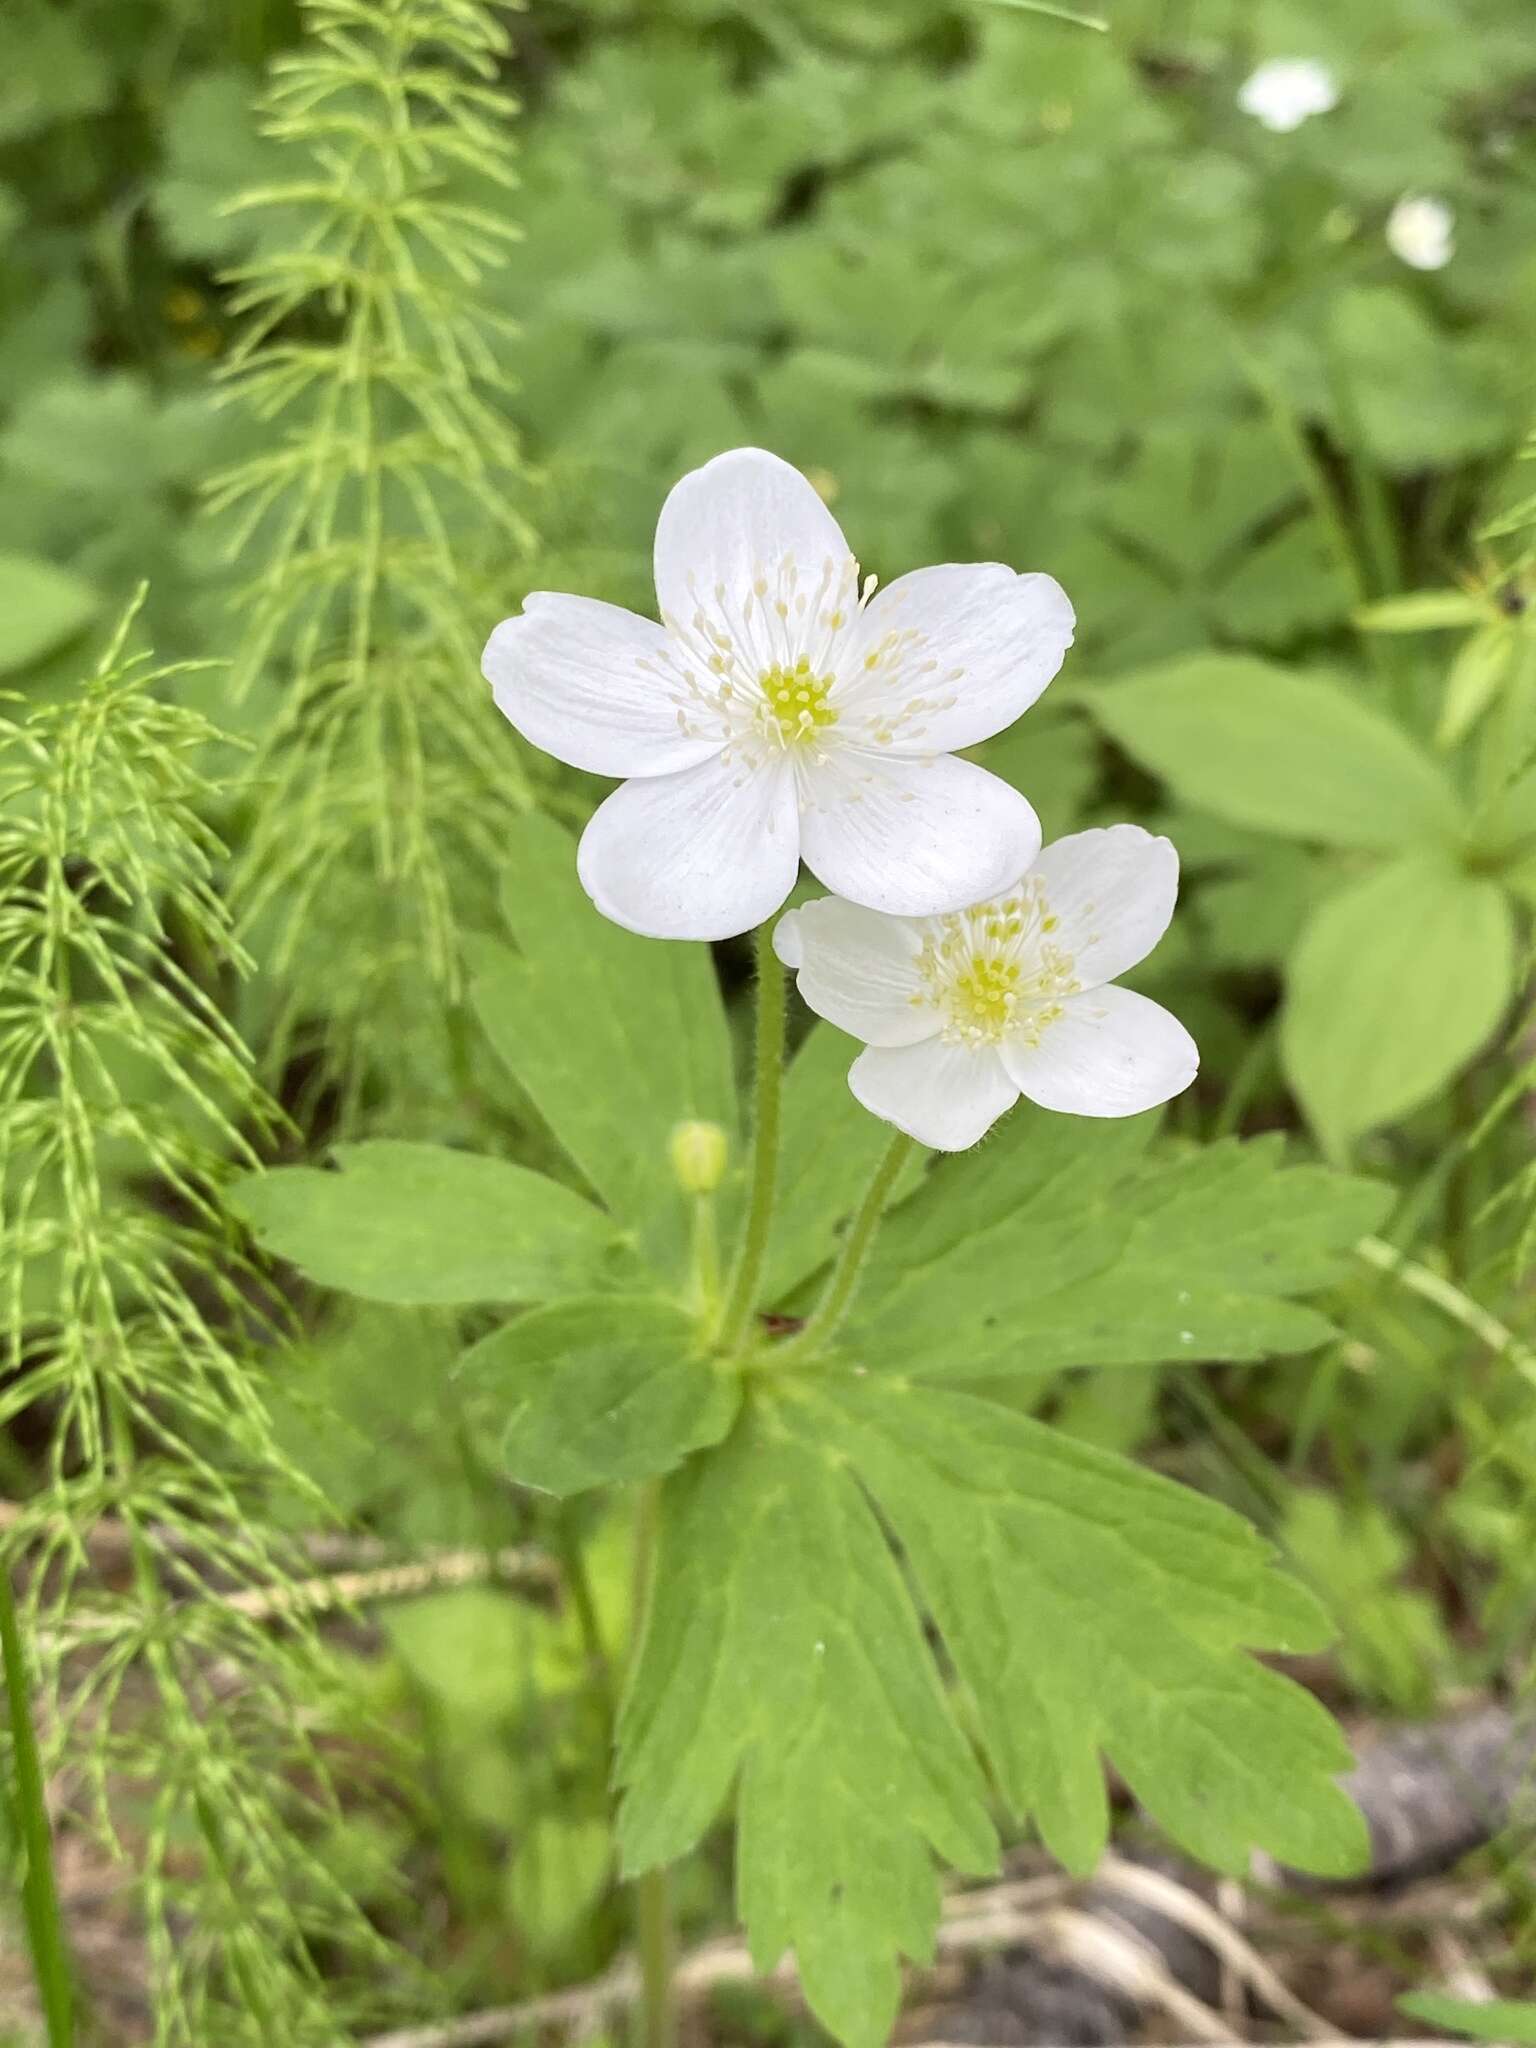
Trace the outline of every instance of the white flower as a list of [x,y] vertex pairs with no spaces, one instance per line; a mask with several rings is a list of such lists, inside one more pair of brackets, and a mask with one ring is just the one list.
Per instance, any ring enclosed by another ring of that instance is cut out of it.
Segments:
[[1418,270],[1430,271],[1446,267],[1454,253],[1455,213],[1445,201],[1431,195],[1406,195],[1396,203],[1387,221],[1386,238],[1390,249],[1403,262]]
[[772,914],[792,889],[801,857],[825,885],[854,902],[907,916],[953,909],[1000,889],[1026,868],[1040,846],[1038,819],[1019,792],[953,753],[1006,728],[1034,701],[1059,668],[1074,631],[1074,612],[1056,581],[996,564],[934,566],[905,575],[873,596],[836,522],[807,480],[773,454],[744,448],[719,456],[675,485],[659,515],[654,564],[661,625],[592,599],[537,592],[491,635],[482,664],[501,710],[527,739],[574,767],[629,779],[600,805],[582,837],[577,866],[586,891],[607,917],[644,935],[714,940],[750,929]]
[[1135,1114],[1181,1093],[1198,1071],[1198,1049],[1179,1021],[1153,1001],[1109,983],[1148,955],[1169,924],[1177,893],[1178,857],[1170,843],[1129,824],[1075,834],[1051,844],[1014,888],[957,914],[916,920],[882,916],[833,897],[809,903],[780,920],[774,942],[811,1009],[867,1045],[850,1068],[849,1084],[862,1105],[927,1146],[950,1151],[971,1146],[1022,1094],[1046,1109],[1104,1118]]
[[1272,60],[1260,65],[1244,82],[1238,93],[1238,106],[1274,132],[1290,133],[1312,116],[1330,111],[1338,104],[1339,92],[1334,74],[1318,60],[1304,58]]

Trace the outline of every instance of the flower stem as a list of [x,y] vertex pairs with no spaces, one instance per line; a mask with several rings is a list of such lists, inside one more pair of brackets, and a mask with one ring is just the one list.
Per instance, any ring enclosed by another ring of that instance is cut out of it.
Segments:
[[768,1246],[777,1180],[785,1020],[784,972],[773,947],[772,921],[759,927],[756,937],[757,977],[755,1112],[752,1181],[748,1213],[729,1293],[718,1330],[718,1342],[725,1351],[739,1350],[750,1328]]
[[[676,2048],[676,2007],[674,1987],[675,1943],[668,1868],[662,1866],[645,1872],[636,1879],[632,1892],[636,1939],[640,1957],[642,1988],[642,2048]],[[631,1668],[637,1655],[652,1594],[660,1511],[660,1482],[652,1482],[641,1488],[635,1522]]]
[[15,1813],[24,1852],[23,1908],[37,1986],[45,2015],[49,2048],[69,2048],[74,2039],[73,1993],[54,1876],[51,1836],[36,1735],[31,1713],[30,1691],[8,1563],[0,1571],[0,1657],[3,1661],[12,1745]]
[[824,1341],[837,1331],[851,1304],[864,1266],[876,1236],[893,1187],[913,1149],[914,1140],[899,1131],[892,1138],[875,1171],[862,1202],[848,1230],[824,1296],[794,1342],[796,1346]]

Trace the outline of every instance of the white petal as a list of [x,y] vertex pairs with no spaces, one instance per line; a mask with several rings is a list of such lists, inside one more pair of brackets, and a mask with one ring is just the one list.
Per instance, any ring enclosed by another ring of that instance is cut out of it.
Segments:
[[749,775],[717,758],[676,774],[627,782],[607,798],[590,819],[578,848],[578,873],[587,892],[603,914],[628,929],[652,937],[713,940],[749,931],[779,908],[797,879],[799,852],[793,778],[780,759]]
[[925,916],[965,908],[1013,886],[1040,848],[1040,824],[1026,798],[998,778],[953,756],[897,757],[854,747],[837,747],[802,774],[801,845],[805,862],[828,888],[855,903],[900,916]]
[[1111,985],[1064,1001],[1063,1015],[1043,1028],[1038,1046],[1005,1040],[1001,1059],[1020,1092],[1045,1109],[1095,1117],[1117,1117],[1135,1114],[1168,1100],[1190,1085],[1198,1069],[1198,1049],[1183,1025],[1161,1006],[1127,989]]
[[597,773],[618,776],[667,774],[695,764],[719,750],[720,738],[690,738],[681,732],[669,682],[671,641],[659,625],[613,605],[578,596],[535,591],[526,598],[522,614],[498,624],[486,645],[481,666],[502,712],[527,740],[565,763]]
[[793,561],[797,589],[809,599],[828,570],[836,578],[855,579],[857,571],[841,529],[810,483],[790,465],[767,451],[749,448],[729,451],[683,477],[671,490],[659,517],[654,546],[655,579],[661,616],[689,628],[696,610],[711,606],[719,589],[734,615],[760,577],[778,593],[784,564]]
[[897,1048],[871,1047],[858,1056],[849,1073],[849,1085],[856,1098],[874,1114],[923,1144],[944,1151],[960,1151],[977,1142],[992,1124],[1016,1102],[1019,1091],[992,1047],[974,1049],[932,1038],[919,1044]]
[[785,964],[798,972],[798,989],[812,1011],[870,1046],[905,1046],[935,1034],[941,1021],[932,1006],[922,1002],[922,982],[916,965],[922,938],[914,923],[865,909],[835,896],[810,902],[781,919],[775,931],[775,949]]
[[1083,990],[1093,989],[1120,976],[1148,956],[1169,926],[1177,898],[1179,861],[1173,844],[1134,825],[1124,824],[1070,835],[1043,848],[1030,873],[1043,888],[1046,912],[1060,921],[1054,940],[1073,961],[1073,974]]
[[1044,574],[1019,575],[1003,564],[936,565],[902,576],[877,594],[866,608],[839,659],[844,716],[854,722],[865,719],[888,726],[892,752],[948,752],[971,746],[1011,725],[1036,700],[1059,669],[1073,638],[1075,612],[1058,582]]

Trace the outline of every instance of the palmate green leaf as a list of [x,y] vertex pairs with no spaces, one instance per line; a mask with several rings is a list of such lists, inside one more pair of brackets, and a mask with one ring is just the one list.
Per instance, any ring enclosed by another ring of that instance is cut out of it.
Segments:
[[468,1349],[456,1369],[506,1417],[500,1452],[506,1471],[516,1482],[564,1497],[606,1483],[655,1477],[676,1467],[688,1452],[719,1441],[729,1429],[740,1401],[739,1381],[702,1354],[696,1322],[674,1303],[655,1297],[621,1295],[564,1301],[520,1317]]
[[1212,654],[1180,659],[1092,693],[1089,707],[1110,736],[1184,800],[1227,821],[1275,834],[1346,847],[1394,847],[1455,839],[1460,821],[1459,799],[1441,770],[1401,729],[1338,684],[1240,655]]
[[981,1773],[950,1713],[933,1660],[879,1523],[847,1462],[786,1429],[772,1408],[753,1407],[720,1450],[694,1461],[666,1484],[654,1595],[639,1661],[622,1712],[618,1777],[625,1790],[619,1835],[630,1873],[671,1861],[694,1844],[739,1781],[738,1901],[758,1968],[767,1969],[792,1944],[812,2007],[845,2042],[871,2048],[886,2035],[898,2002],[897,1956],[930,1957],[940,1895],[932,1853],[977,1873],[995,1867],[997,1852]]
[[230,1204],[265,1250],[289,1261],[317,1283],[370,1300],[404,1305],[537,1302],[637,1277],[631,1251],[615,1221],[572,1191],[511,1162],[427,1144],[382,1140],[334,1147],[335,1172],[296,1166],[244,1177],[230,1190]]
[[1306,925],[1289,967],[1280,1045],[1287,1073],[1325,1146],[1342,1155],[1356,1137],[1428,1101],[1492,1034],[1514,991],[1514,931],[1509,903],[1500,885],[1429,856],[1408,856],[1377,869],[1329,898]]
[[918,1193],[887,1219],[844,1341],[871,1370],[896,1370],[926,1379],[976,1380],[1046,1373],[1072,1366],[1146,1364],[1175,1359],[1252,1359],[1313,1348],[1332,1333],[1317,1310],[1287,1298],[1330,1285],[1352,1243],[1379,1224],[1392,1199],[1389,1187],[1310,1166],[1283,1167],[1283,1140],[1229,1141],[1186,1154],[1145,1155],[1157,1117],[1095,1121],[1061,1117],[1021,1104],[980,1151],[937,1164]]
[[[929,1955],[939,1899],[930,1851],[968,1871],[989,1868],[996,1854],[979,1775],[946,1702],[912,1599],[930,1612],[975,1707],[979,1736],[1007,1800],[1072,1868],[1090,1868],[1108,1829],[1100,1756],[1109,1756],[1169,1832],[1207,1861],[1236,1871],[1256,1843],[1304,1868],[1342,1873],[1364,1860],[1364,1828],[1333,1780],[1349,1756],[1326,1712],[1303,1690],[1250,1660],[1248,1648],[1315,1648],[1328,1626],[1310,1595],[1272,1570],[1266,1545],[1225,1508],[988,1402],[824,1361],[814,1371],[761,1386],[726,1444],[669,1479],[664,1490],[657,1588],[620,1728],[621,1850],[631,1873],[673,1859],[696,1841],[735,1786],[739,1907],[760,1969],[792,1946],[812,2009],[851,2048],[883,2040],[897,2007],[897,1955]],[[913,1570],[914,1588],[903,1586],[881,1517]]]
[[660,1270],[672,1275],[683,1257],[689,1217],[670,1165],[668,1141],[675,1124],[691,1118],[719,1123],[734,1141],[737,1121],[730,1039],[707,947],[639,938],[600,918],[578,884],[573,838],[555,822],[535,813],[519,820],[507,835],[504,910],[517,949],[485,939],[471,945],[472,1002],[488,1037],[567,1154],[618,1219],[639,1231],[645,1252]]

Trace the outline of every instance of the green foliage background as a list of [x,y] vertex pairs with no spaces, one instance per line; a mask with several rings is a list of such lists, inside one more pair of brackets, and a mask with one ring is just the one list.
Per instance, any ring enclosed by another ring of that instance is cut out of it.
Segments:
[[[805,468],[882,579],[932,560],[997,557],[1060,577],[1081,621],[1066,673],[986,760],[1029,792],[1051,835],[1129,815],[1171,832],[1186,866],[1182,915],[1142,981],[1191,1025],[1205,1065],[1153,1167],[1123,1166],[1124,1240],[1110,1244],[1086,1151],[1078,1208],[968,1269],[909,1207],[860,1308],[859,1341],[923,1355],[910,1268],[942,1269],[927,1312],[966,1326],[967,1360],[1000,1377],[983,1310],[1031,1345],[1033,1378],[1006,1388],[1021,1462],[1046,1416],[1058,1456],[1153,1455],[1275,1536],[1341,1631],[1331,1680],[1347,1707],[1427,1712],[1463,1686],[1521,1688],[1536,1614],[1528,1000],[1536,857],[1536,530],[1520,448],[1536,415],[1536,46],[1526,0],[1112,0],[1104,35],[995,0],[538,0],[518,14],[464,0],[324,0],[305,26],[288,0],[10,0],[0,90],[0,669],[29,764],[122,679],[95,656],[144,578],[129,645],[211,669],[130,670],[128,736],[165,701],[199,726],[195,887],[173,863],[150,889],[204,1034],[147,1023],[103,1088],[126,1120],[90,1153],[96,1205],[161,1219],[178,1172],[204,1196],[249,1149],[308,1163],[254,1230],[356,1306],[297,1287],[281,1347],[224,1304],[205,1347],[167,1338],[142,1435],[192,1355],[224,1390],[184,1430],[275,1533],[213,1579],[288,1583],[320,1497],[388,1560],[441,1547],[554,1559],[561,1599],[503,1572],[379,1609],[378,1633],[337,1667],[306,1634],[234,1751],[197,1750],[176,1812],[111,1814],[130,1854],[202,1836],[188,1896],[231,1920],[197,1775],[328,1783],[297,1699],[348,1753],[409,1759],[395,1790],[294,1802],[304,1924],[267,1911],[187,1989],[162,1938],[162,2039],[253,2020],[242,1971],[298,2039],[423,2003],[405,1964],[378,1965],[367,1918],[430,1964],[442,2003],[492,2002],[598,1969],[624,1937],[604,1770],[632,1611],[626,1518],[510,1486],[485,1398],[612,1335],[601,1306],[676,1268],[687,1235],[664,1144],[682,1114],[735,1123],[743,1003],[716,1017],[702,951],[646,984],[656,1064],[594,1041],[630,1108],[620,1129],[571,1066],[571,1047],[631,968],[612,933],[574,954],[548,818],[579,824],[601,786],[531,757],[485,702],[477,647],[531,587],[573,588],[648,610],[650,530],[669,481],[727,445],[759,441]],[[57,1189],[11,1254],[4,1490],[79,1529],[110,1511],[165,1526],[162,1473],[103,1451],[96,1372],[58,1343]],[[794,1309],[874,1159],[824,1033],[799,1051],[788,1104],[790,1178],[767,1298]],[[842,1443],[941,1586],[913,1423],[837,1384],[754,1464],[738,1432],[739,1494],[771,1530],[779,1477],[812,1440]],[[524,1440],[516,1474],[553,1493],[666,1468],[646,1444],[712,1443],[731,1421],[685,1370],[657,1375],[624,1468],[600,1432]],[[336,1140],[341,1173],[465,1218],[453,1271],[332,1227],[337,1178],[311,1170]],[[740,1881],[769,1958],[798,1910],[776,1834],[833,1794],[808,1777],[757,1792]],[[1068,1860],[1090,1853],[1102,1794],[1064,1740],[1054,1787],[994,1732],[997,1774]],[[1257,62],[1298,55],[1334,69],[1341,104],[1286,136],[1265,131],[1235,101]],[[688,1834],[635,1786],[669,1682],[654,1650],[623,1720],[628,1841]],[[511,1275],[440,1148],[489,1152],[499,1212],[538,1219],[538,1260]],[[918,1946],[932,1868],[914,1837],[891,1852],[895,1901],[850,1892],[848,1914]],[[1456,209],[1452,263],[1419,275],[1385,241],[1392,205],[1427,190]],[[1271,1150],[1192,1152],[1193,1144],[1284,1131],[1292,1156],[1368,1168],[1397,1193],[1391,1219],[1309,1165],[1273,1183]],[[894,1575],[850,1493],[827,1481],[813,1511],[882,1601]],[[985,1457],[967,1392],[923,1383],[909,1401],[953,1461]],[[168,1045],[229,1062],[213,1129],[152,1069]],[[973,1761],[932,1699],[911,1698],[918,1752],[976,1803]],[[846,1980],[821,1957],[822,2010],[855,2035],[891,1986]],[[8,1015],[16,1173],[31,1188],[33,1074]],[[679,1528],[735,1530],[716,1467],[679,1487]],[[940,1807],[923,1824],[955,1862],[986,1863],[990,1823]],[[1517,1991],[1534,1925],[1515,1887],[1489,1966]],[[684,1922],[704,1931],[730,1912],[705,1856],[683,1878]],[[27,769],[7,783],[15,875],[37,857]],[[1243,1238],[1209,1251],[1241,1213],[1292,1262],[1255,1285]],[[1104,1234],[1092,1327],[1062,1239]],[[746,1721],[698,1730],[699,1782],[727,1773]],[[996,1278],[1021,1243],[1059,1285],[1021,1298]],[[295,1878],[251,1830],[252,1884],[270,1904]],[[1081,1715],[1093,1674],[1064,1670],[1040,1725]],[[498,1331],[478,1302],[583,1294]],[[194,1532],[230,1511],[200,1479],[172,1504]],[[43,1450],[35,1405],[63,1384],[79,1415]],[[436,1902],[424,1929],[377,1873],[393,1862]],[[213,1222],[199,1256],[235,1296],[240,1257]],[[1074,1544],[999,1507],[1021,1557]],[[140,1728],[106,1762],[130,1785],[154,1781]],[[79,816],[54,866],[107,863]],[[1010,1219],[1030,1191],[990,1152]],[[959,1663],[975,1621],[959,1602],[944,1624]],[[527,962],[544,960],[566,1007],[540,1002]],[[580,1194],[589,1187],[630,1230],[620,1241]],[[715,964],[734,997],[746,960],[726,947]],[[1284,1640],[1275,1609],[1240,1640]]]

